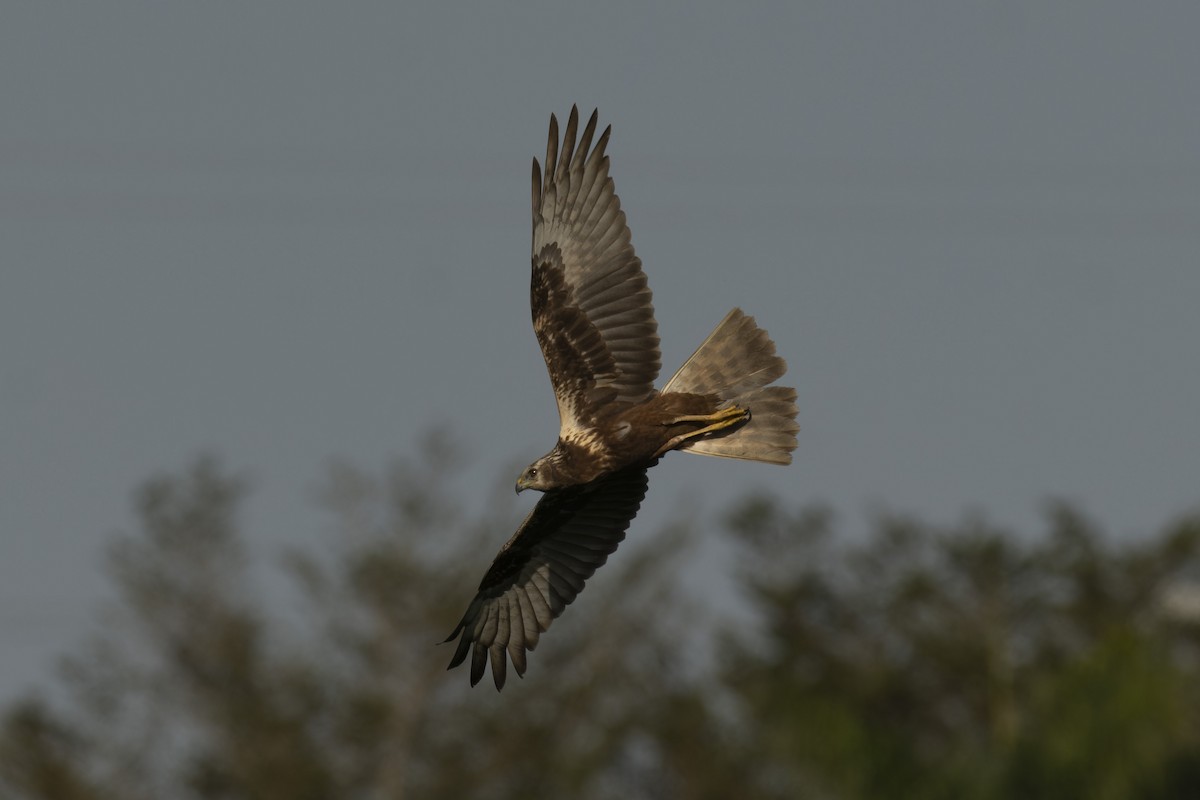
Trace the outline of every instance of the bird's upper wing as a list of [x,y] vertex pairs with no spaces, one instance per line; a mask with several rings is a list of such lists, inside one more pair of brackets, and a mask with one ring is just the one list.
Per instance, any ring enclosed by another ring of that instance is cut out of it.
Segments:
[[510,540],[502,547],[482,581],[477,594],[447,641],[461,636],[449,668],[460,666],[473,646],[470,680],[472,687],[481,679],[490,655],[496,689],[502,689],[506,676],[506,652],[519,676],[524,676],[527,650],[534,650],[540,636],[582,590],[585,582],[619,545],[647,490],[647,464],[615,472],[592,483],[547,491]]
[[661,364],[656,322],[646,277],[631,244],[630,233],[609,173],[609,159],[604,153],[612,127],[606,128],[595,147],[591,148],[598,115],[594,111],[577,144],[578,110],[572,107],[560,153],[558,122],[552,114],[543,176],[536,158],[533,163],[532,186],[533,233],[531,299],[533,326],[546,362],[558,405],[563,438],[591,425],[596,409],[612,401],[640,402],[650,395]]

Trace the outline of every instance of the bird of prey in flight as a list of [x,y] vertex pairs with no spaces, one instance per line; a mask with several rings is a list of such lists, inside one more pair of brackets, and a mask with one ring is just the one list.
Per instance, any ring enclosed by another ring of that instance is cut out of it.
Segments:
[[652,386],[661,368],[658,333],[649,288],[609,173],[609,126],[592,146],[598,119],[594,111],[577,140],[579,114],[573,106],[560,147],[558,120],[551,116],[544,172],[534,158],[532,176],[532,261],[531,304],[533,328],[547,366],[560,417],[559,438],[551,451],[528,466],[517,479],[516,490],[535,489],[544,493],[514,535],[502,546],[460,622],[446,641],[459,640],[449,668],[458,666],[471,654],[470,684],[479,682],[489,661],[497,690],[504,686],[508,659],[520,677],[526,670],[526,654],[621,542],[646,493],[648,469],[670,450],[777,464],[790,464],[798,429],[795,389],[772,385],[787,369],[768,334],[738,308],[731,311],[660,391]]

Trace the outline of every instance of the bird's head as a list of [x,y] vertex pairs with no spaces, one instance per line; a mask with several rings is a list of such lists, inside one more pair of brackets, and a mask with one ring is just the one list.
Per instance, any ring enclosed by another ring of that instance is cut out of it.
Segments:
[[545,491],[561,486],[561,460],[552,452],[532,463],[522,472],[516,483],[516,490],[517,494],[526,489],[534,489],[540,491]]

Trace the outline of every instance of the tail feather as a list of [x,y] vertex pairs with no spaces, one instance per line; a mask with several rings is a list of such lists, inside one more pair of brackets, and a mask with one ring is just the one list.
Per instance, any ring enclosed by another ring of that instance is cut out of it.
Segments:
[[718,396],[721,408],[734,405],[751,410],[751,421],[727,434],[692,441],[683,446],[682,450],[704,455],[751,460],[780,464],[792,463],[791,451],[797,447],[796,394],[795,389],[769,385],[786,373],[786,362],[775,353],[775,346],[765,331],[758,327],[753,318],[734,308],[663,388],[663,392],[683,392]]

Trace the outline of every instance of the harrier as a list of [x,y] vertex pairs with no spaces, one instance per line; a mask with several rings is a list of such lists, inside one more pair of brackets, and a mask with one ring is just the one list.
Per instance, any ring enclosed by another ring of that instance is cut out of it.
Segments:
[[517,480],[516,490],[535,489],[545,493],[496,557],[462,619],[446,641],[460,638],[449,668],[459,666],[471,652],[470,684],[479,683],[489,659],[496,688],[504,687],[508,659],[520,677],[526,670],[526,654],[619,544],[647,491],[647,471],[670,450],[777,464],[790,464],[798,430],[795,389],[772,385],[787,369],[769,336],[739,309],[732,310],[660,391],[652,387],[662,364],[650,291],[615,191],[605,150],[612,130],[608,126],[592,148],[598,118],[595,111],[577,141],[578,111],[572,108],[560,151],[557,119],[551,116],[544,175],[535,157],[532,178],[533,231],[531,301],[533,327],[547,366],[560,417],[559,438],[553,449],[527,467]]

